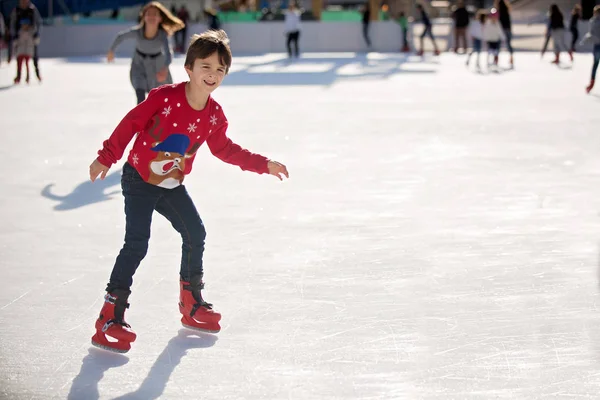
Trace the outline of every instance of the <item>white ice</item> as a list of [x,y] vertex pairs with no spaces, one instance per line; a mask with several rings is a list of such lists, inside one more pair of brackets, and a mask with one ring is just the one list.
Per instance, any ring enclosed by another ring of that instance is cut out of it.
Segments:
[[[600,388],[599,247],[600,171],[600,89],[586,96],[592,55],[577,53],[575,63],[556,67],[532,53],[517,53],[515,70],[478,74],[464,67],[464,57],[446,53],[438,59],[374,53],[365,55],[314,54],[288,66],[282,54],[238,57],[225,84],[214,93],[230,120],[230,137],[247,148],[287,164],[292,178],[282,184],[274,177],[249,173],[217,160],[203,147],[186,183],[209,231],[205,256],[206,298],[224,315],[220,334],[196,336],[181,328],[177,303],[180,239],[163,217],[155,216],[149,253],[135,276],[127,319],[139,336],[127,355],[108,353],[90,345],[105,286],[124,235],[123,203],[119,183],[122,160],[103,182],[89,183],[88,168],[101,144],[136,100],[129,84],[127,58],[108,66],[99,59],[42,59],[43,83],[11,87],[14,64],[0,68],[0,154],[3,169],[0,175],[0,399],[38,399],[500,399],[597,398]],[[176,82],[186,78],[179,57],[172,68]]]

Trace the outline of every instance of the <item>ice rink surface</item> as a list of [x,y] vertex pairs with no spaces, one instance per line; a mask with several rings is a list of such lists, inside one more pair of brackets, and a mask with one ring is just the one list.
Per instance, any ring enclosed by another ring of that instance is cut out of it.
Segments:
[[[516,54],[516,69],[477,73],[464,67],[464,57],[450,54],[424,59],[393,54],[337,54],[308,54],[288,66],[282,53],[235,57],[232,72],[215,94],[230,122],[229,136],[241,145],[287,164],[292,178],[281,184],[275,177],[255,175],[219,161],[203,146],[186,182],[208,230],[205,258],[206,297],[223,316],[221,333],[196,335],[182,329],[177,305],[180,238],[160,215],[155,215],[149,253],[136,274],[126,318],[139,335],[130,352],[123,356],[96,349],[90,344],[108,277],[123,240],[124,216],[119,181],[123,159],[103,182],[89,183],[88,169],[102,143],[136,100],[129,82],[127,58],[108,66],[99,59],[41,59],[44,83],[11,87],[15,63],[0,68],[1,155],[0,294],[0,399],[84,399],[506,399],[597,398],[600,388],[599,248],[600,240],[600,88],[586,96],[592,55],[578,53],[574,62],[557,67],[533,53]],[[186,79],[180,56],[171,68],[176,82]]]

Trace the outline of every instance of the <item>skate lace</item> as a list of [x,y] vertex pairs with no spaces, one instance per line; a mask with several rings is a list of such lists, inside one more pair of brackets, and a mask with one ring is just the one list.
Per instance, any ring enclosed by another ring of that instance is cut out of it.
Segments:
[[195,304],[192,310],[192,315],[194,314],[196,310],[200,307],[205,307],[209,309],[210,309],[214,308],[212,304],[205,301],[202,297],[201,292],[205,287],[205,286],[204,282],[201,282],[199,286],[195,288],[190,285],[185,285],[183,286],[184,290],[188,290],[194,293],[196,289],[198,292],[198,296],[201,300]]
[[213,306],[212,304],[204,301],[197,303],[192,307],[191,314],[191,316],[194,316],[196,312],[200,307],[204,307],[208,309],[208,310],[212,310]]
[[127,323],[125,321],[121,321],[114,319],[107,321],[105,325],[106,327],[106,329],[112,325],[113,324],[118,324],[128,328],[131,328],[131,326]]

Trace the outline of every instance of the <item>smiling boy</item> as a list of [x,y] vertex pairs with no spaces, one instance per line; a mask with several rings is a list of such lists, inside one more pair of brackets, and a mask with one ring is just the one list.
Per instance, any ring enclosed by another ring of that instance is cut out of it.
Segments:
[[[98,157],[90,166],[90,178],[93,182],[99,176],[104,179],[110,167],[121,158],[126,147],[137,132],[137,137],[123,169],[122,186],[125,202],[126,228],[124,245],[117,258],[106,289],[105,302],[95,325],[97,331],[91,340],[95,346],[118,352],[127,352],[136,336],[124,319],[135,271],[147,253],[152,215],[155,210],[169,220],[174,228],[181,234],[183,243],[180,270],[180,296],[179,307],[182,314],[181,322],[186,328],[218,333],[221,316],[202,298],[203,280],[203,255],[206,232],[202,221],[183,183],[184,177],[191,172],[196,152],[201,145],[206,142],[212,154],[225,162],[238,166],[242,169],[260,174],[268,173],[282,180],[282,176],[289,177],[286,167],[282,164],[246,150],[231,141],[226,135],[228,123],[221,107],[210,95],[221,84],[231,65],[232,58],[228,38],[223,30],[205,32],[192,38],[185,61],[185,69],[189,78],[188,82],[158,87],[150,92],[148,98],[127,114],[98,153]],[[109,342],[106,335],[118,340]]]

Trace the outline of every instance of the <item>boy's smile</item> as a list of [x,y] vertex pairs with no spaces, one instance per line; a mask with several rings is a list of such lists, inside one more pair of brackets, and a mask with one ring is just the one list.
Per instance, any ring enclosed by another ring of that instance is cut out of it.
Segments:
[[226,67],[221,63],[218,52],[215,52],[208,57],[203,59],[196,59],[191,70],[186,66],[186,70],[190,78],[190,82],[193,87],[209,94],[217,88],[221,83],[226,73]]

